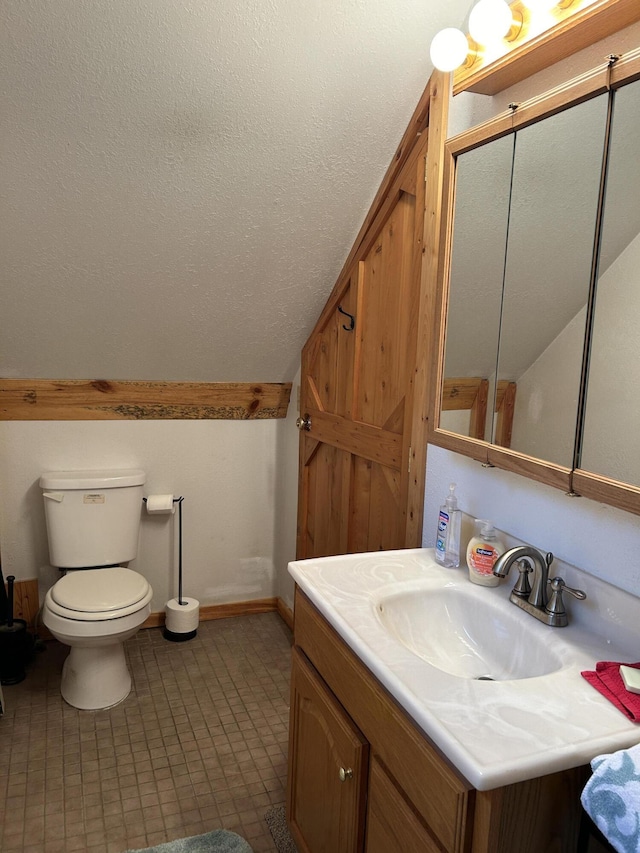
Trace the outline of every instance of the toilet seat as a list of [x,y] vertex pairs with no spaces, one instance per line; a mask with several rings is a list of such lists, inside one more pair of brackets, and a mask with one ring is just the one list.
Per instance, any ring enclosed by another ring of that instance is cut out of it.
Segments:
[[89,622],[111,620],[127,616],[146,606],[152,597],[152,590],[146,579],[138,573],[123,567],[74,571],[64,576],[47,592],[47,604],[51,612],[68,619]]

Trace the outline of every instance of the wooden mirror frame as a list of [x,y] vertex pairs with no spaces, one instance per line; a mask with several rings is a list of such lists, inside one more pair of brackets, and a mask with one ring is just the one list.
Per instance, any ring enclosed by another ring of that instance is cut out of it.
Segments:
[[443,169],[442,224],[440,232],[431,385],[428,438],[430,443],[475,459],[488,467],[498,467],[563,490],[568,494],[587,497],[640,515],[640,486],[631,485],[588,471],[562,466],[483,441],[454,433],[438,427],[442,406],[444,375],[444,363],[454,211],[456,158],[465,152],[603,93],[640,79],[640,48],[609,64],[604,64],[589,72],[459,135],[450,139],[445,145]]

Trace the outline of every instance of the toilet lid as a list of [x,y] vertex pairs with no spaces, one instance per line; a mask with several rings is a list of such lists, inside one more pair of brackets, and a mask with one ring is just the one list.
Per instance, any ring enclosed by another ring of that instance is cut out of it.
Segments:
[[150,588],[146,579],[138,573],[123,567],[117,567],[106,569],[94,569],[71,572],[60,579],[51,590],[53,601],[60,606],[69,610],[87,613],[109,613],[136,604],[148,594]]

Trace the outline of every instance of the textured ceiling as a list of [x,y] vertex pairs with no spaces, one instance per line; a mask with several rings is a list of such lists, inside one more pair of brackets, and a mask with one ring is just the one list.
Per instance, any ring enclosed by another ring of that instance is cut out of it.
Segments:
[[470,0],[251,0],[239,4],[236,0],[4,0],[0,6],[0,111],[2,115],[0,183],[1,294],[0,377],[145,379],[207,381],[283,381],[293,378],[304,342],[331,289],[432,70],[428,55],[429,38],[442,26],[461,24]]

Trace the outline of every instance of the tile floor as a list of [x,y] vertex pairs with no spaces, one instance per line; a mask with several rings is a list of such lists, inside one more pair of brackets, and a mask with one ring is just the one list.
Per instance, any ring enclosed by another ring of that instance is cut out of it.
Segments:
[[134,684],[130,697],[113,709],[95,712],[79,711],[68,706],[59,695],[60,672],[67,649],[54,641],[38,654],[22,684],[3,687],[7,712],[0,720],[0,849],[5,853],[118,853],[220,828],[231,829],[247,839],[256,853],[276,850],[263,816],[270,806],[284,803],[285,793],[291,634],[277,614],[271,613],[204,622],[193,640],[178,644],[165,641],[159,628],[143,630],[126,644]]

